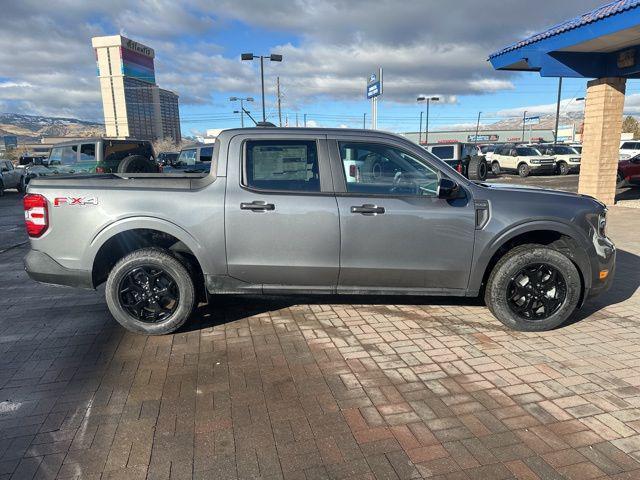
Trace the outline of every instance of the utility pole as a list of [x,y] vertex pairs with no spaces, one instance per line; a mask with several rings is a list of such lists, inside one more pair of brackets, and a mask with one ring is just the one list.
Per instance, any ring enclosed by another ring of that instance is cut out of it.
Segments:
[[525,132],[526,114],[526,109],[523,114],[522,132],[522,142],[524,142],[525,138]]
[[560,105],[561,99],[562,83],[563,77],[559,77],[558,88],[557,100],[556,111],[555,125],[554,140],[554,145],[557,143],[559,126]]
[[281,103],[281,99],[280,86],[279,75],[277,78],[277,105],[278,109],[279,127],[282,127],[282,122]]
[[422,131],[423,115],[423,111],[420,111],[419,131],[419,144],[422,144]]
[[303,117],[303,124],[306,129],[307,126],[307,114],[305,113]]
[[475,134],[474,140],[474,144],[477,144],[478,140],[478,135],[479,127],[481,112],[480,110],[478,113],[476,129]]
[[299,127],[298,118],[298,114],[296,111],[296,127]]

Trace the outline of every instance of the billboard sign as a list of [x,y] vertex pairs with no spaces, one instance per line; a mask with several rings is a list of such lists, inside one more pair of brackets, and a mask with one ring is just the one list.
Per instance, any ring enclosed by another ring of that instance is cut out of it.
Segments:
[[18,140],[17,136],[13,135],[5,135],[4,138],[4,145],[7,150],[13,149],[17,148],[18,144]]
[[499,135],[495,134],[477,134],[479,135],[470,134],[467,138],[468,143],[469,142],[495,142],[499,140]]
[[524,117],[524,125],[538,125],[540,122],[540,117],[538,116],[532,116],[530,117]]
[[376,97],[382,94],[383,90],[382,70],[380,69],[378,73],[379,74],[373,73],[368,77],[366,95],[366,99],[371,99]]

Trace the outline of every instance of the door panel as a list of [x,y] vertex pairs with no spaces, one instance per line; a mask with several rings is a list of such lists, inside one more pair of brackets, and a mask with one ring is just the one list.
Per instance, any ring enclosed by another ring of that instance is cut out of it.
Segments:
[[[234,137],[230,143],[227,170],[227,190],[225,204],[226,244],[229,276],[251,284],[262,284],[265,288],[302,286],[322,290],[334,290],[337,283],[339,264],[339,219],[336,199],[330,191],[331,179],[325,141],[309,135],[292,136],[288,133],[286,141],[279,141],[276,134],[263,134],[253,138],[242,135]],[[318,171],[312,164],[299,160],[304,156],[309,159],[309,141],[316,145]],[[282,184],[291,191],[276,191]],[[249,158],[246,165],[240,161],[245,157]],[[245,186],[248,178],[251,188]],[[294,145],[297,140],[303,147]]]
[[[429,170],[439,177],[443,175],[436,165],[423,158],[419,150],[408,151],[404,143],[393,144],[386,138],[380,141],[386,145],[381,149],[376,146],[359,148],[347,138],[338,138],[330,146],[335,185],[344,192],[337,193],[341,230],[341,249],[339,291],[357,291],[361,289],[419,289],[435,292],[456,290],[463,291],[467,285],[473,250],[475,227],[475,210],[469,193],[463,198],[447,201],[436,197],[436,187],[431,185]],[[354,177],[345,178],[345,170],[338,167],[344,161],[353,161],[351,157],[364,159],[359,161],[363,171],[356,169]],[[372,178],[371,172],[379,172],[380,157],[385,158],[383,170],[394,184],[385,186],[386,179]],[[413,163],[404,164],[405,155],[427,167],[427,173],[411,172]],[[368,147],[372,152],[368,155],[361,155]],[[409,178],[418,178],[417,183],[412,183]],[[371,161],[372,153],[380,156]],[[400,159],[393,153],[398,148]],[[367,167],[367,162],[374,164],[372,168]],[[377,143],[371,140],[366,144]],[[364,193],[367,189],[373,193]],[[388,194],[383,193],[388,187]]]

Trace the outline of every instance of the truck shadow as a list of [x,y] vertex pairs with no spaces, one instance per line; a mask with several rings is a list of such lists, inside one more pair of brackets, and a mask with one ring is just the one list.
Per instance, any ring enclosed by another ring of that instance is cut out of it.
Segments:
[[[185,332],[213,327],[268,313],[273,314],[297,305],[346,305],[365,308],[370,314],[372,308],[391,306],[435,306],[474,307],[483,306],[484,302],[479,298],[454,297],[353,295],[302,295],[298,296],[252,295],[223,295],[215,298],[213,303],[201,306],[195,311],[191,319],[180,331]],[[640,257],[625,250],[618,250],[614,283],[609,291],[593,299],[588,299],[583,307],[575,312],[570,319],[558,328],[564,328],[579,322],[609,306],[621,303],[632,297],[640,285]],[[492,330],[503,329],[502,324],[480,321],[471,323],[475,326],[483,326]],[[384,314],[397,314],[395,310],[389,310]],[[283,315],[295,317],[289,313],[283,311]],[[384,313],[376,309],[375,313]],[[408,319],[410,314],[404,313]]]

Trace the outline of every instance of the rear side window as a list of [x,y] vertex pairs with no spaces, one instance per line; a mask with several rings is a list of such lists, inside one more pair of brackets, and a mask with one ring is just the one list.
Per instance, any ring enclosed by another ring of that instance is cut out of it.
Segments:
[[452,159],[454,158],[454,146],[435,146],[431,148],[431,152],[439,158],[443,160]]
[[68,146],[58,147],[52,148],[49,160],[50,165],[74,165],[77,161],[77,156],[78,148],[77,144],[72,146]]
[[80,157],[81,161],[90,161],[92,162],[96,160],[96,148],[94,143],[88,144],[81,144]]
[[624,142],[621,148],[624,149],[634,149],[638,148],[635,146],[638,145],[634,142]]
[[255,189],[280,191],[320,192],[320,183],[316,141],[271,141],[247,141],[245,147],[244,172],[244,185]]
[[200,161],[203,162],[210,162],[212,161],[213,151],[213,147],[205,147],[200,149]]

